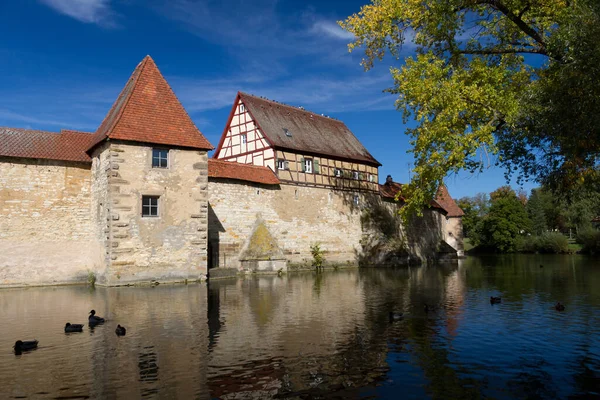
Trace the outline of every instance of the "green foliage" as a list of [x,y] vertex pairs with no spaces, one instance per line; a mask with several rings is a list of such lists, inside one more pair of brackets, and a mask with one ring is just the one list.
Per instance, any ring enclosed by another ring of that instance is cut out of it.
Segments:
[[582,245],[582,252],[588,253],[592,253],[596,254],[600,252],[600,231],[590,228],[589,229],[583,230],[577,235],[577,242]]
[[548,227],[547,223],[546,216],[540,189],[533,189],[529,198],[526,208],[530,219],[532,224],[532,232],[536,235],[540,235],[547,231]]
[[490,204],[487,194],[483,193],[479,193],[475,196],[471,197],[463,197],[456,202],[465,213],[462,219],[463,225],[463,233],[464,237],[474,239],[474,243],[478,241],[478,226],[481,222],[482,219],[488,212]]
[[87,282],[90,286],[94,287],[97,279],[95,273],[91,271],[88,272]]
[[546,232],[540,236],[539,252],[544,253],[552,253],[556,254],[561,253],[567,253],[569,250],[569,245],[567,237],[562,234],[558,232]]
[[313,266],[317,269],[319,269],[323,267],[324,259],[324,255],[320,243],[319,244],[318,242],[311,245],[310,248],[313,259]]
[[491,193],[492,202],[489,213],[481,222],[479,240],[481,245],[487,248],[502,252],[513,252],[517,250],[517,238],[530,231],[530,222],[524,206],[519,200],[513,189],[503,187]]
[[[411,182],[403,188],[402,196],[407,200],[403,215],[418,213],[426,206],[448,174],[462,170],[476,172],[493,163],[489,155],[496,155],[496,162],[508,168],[507,176],[519,171],[523,176],[563,184],[598,178],[595,159],[600,148],[600,117],[597,112],[600,105],[600,32],[600,8],[595,0],[430,0],[373,0],[358,12],[339,24],[355,36],[355,41],[349,45],[349,50],[364,49],[363,65],[367,71],[387,53],[398,60],[409,37],[416,46],[416,55],[404,58],[404,66],[390,68],[394,85],[388,91],[397,96],[396,105],[406,120],[413,118],[418,125],[405,131],[410,137],[415,161]],[[540,68],[526,63],[525,54],[536,54],[545,60]]]

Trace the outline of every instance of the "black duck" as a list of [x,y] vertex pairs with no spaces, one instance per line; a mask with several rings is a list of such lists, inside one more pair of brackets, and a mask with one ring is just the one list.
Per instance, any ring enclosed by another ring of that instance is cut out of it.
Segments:
[[72,324],[68,322],[67,322],[64,329],[65,333],[78,332],[82,332],[83,330],[83,324]]
[[95,315],[95,310],[91,310],[90,313],[89,320],[89,324],[91,325],[95,325],[100,324],[105,322],[105,319],[101,317]]
[[37,348],[38,342],[39,344],[38,340],[24,341],[19,340],[17,341],[16,341],[14,346],[14,350],[16,354],[20,354],[21,352],[31,350]]
[[126,335],[126,328],[119,325],[118,325],[115,331],[116,335],[118,336],[122,336]]

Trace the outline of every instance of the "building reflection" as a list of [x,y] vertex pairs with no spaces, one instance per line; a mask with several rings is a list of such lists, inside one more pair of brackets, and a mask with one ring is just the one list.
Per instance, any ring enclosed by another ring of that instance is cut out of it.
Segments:
[[[555,266],[546,260],[542,274],[518,266],[517,258],[505,258],[490,266],[484,261],[433,266],[351,270],[335,272],[290,274],[282,276],[259,276],[191,285],[125,288],[40,288],[0,292],[0,310],[10,325],[0,326],[0,344],[7,350],[14,344],[14,337],[29,338],[34,331],[41,347],[35,352],[18,356],[0,353],[0,377],[13,385],[0,385],[0,399],[46,393],[46,397],[135,398],[242,398],[395,397],[399,388],[415,397],[453,398],[562,397],[588,398],[598,385],[599,358],[598,319],[594,311],[600,304],[600,298],[591,283],[600,281],[600,271],[588,269],[585,284],[568,281],[557,287],[556,276],[573,276],[572,267]],[[63,334],[64,322],[83,323],[92,308],[109,321],[81,334]],[[570,306],[566,314],[551,310],[552,301],[559,296]],[[544,341],[530,333],[542,325],[554,329]],[[503,296],[501,308],[489,305],[489,293]],[[546,355],[551,351],[562,363],[557,373]],[[117,337],[114,330],[117,323],[127,327],[127,336]],[[32,370],[45,372],[26,382],[22,377]],[[405,314],[401,320],[389,322],[389,311]],[[571,385],[556,385],[560,373]],[[487,358],[491,353],[499,360],[500,368]],[[577,265],[573,268],[581,275],[584,267]]]

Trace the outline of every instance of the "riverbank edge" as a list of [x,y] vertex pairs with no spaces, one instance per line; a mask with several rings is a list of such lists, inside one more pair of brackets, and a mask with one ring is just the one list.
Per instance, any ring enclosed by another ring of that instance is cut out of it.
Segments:
[[[154,279],[135,281],[129,281],[125,283],[114,283],[110,284],[96,281],[92,284],[88,277],[79,280],[39,283],[0,284],[0,290],[17,289],[41,287],[79,286],[102,287],[150,287],[160,285],[170,285],[198,283],[204,283],[213,280],[240,278],[256,276],[275,276],[285,274],[316,272],[317,270],[314,266],[309,263],[289,263],[286,271],[258,271],[240,270],[233,268],[214,268],[209,270],[208,274],[205,278],[197,279],[184,279],[180,278],[169,280],[158,280]],[[366,264],[359,262],[326,263],[317,271],[331,271],[368,268],[388,268],[412,266],[425,265],[430,263],[437,264],[443,264],[456,262],[467,257],[465,256],[448,259],[443,258],[427,260],[412,259],[408,262],[376,264]]]

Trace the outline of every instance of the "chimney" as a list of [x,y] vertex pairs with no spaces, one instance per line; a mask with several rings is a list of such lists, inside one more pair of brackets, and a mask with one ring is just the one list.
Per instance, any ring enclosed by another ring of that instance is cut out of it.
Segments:
[[388,185],[392,184],[393,182],[392,176],[391,175],[387,175],[385,184]]

